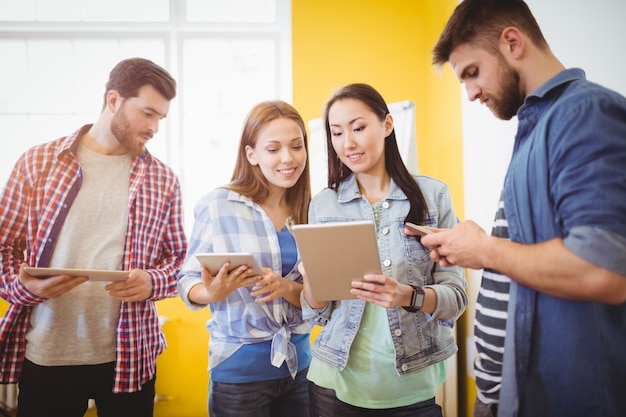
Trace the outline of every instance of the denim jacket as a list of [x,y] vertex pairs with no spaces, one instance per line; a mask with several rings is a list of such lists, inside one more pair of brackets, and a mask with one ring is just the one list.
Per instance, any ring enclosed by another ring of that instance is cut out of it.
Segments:
[[[504,185],[505,210],[511,240],[528,245],[561,237],[566,247],[578,256],[604,268],[626,275],[626,108],[626,99],[618,94],[585,80],[584,71],[571,68],[560,73],[526,98],[518,113],[519,124],[513,154]],[[512,283],[509,311],[510,322],[507,327],[503,379],[498,416],[624,416],[626,404],[626,303],[616,305],[568,300],[540,293],[522,285]],[[519,412],[513,405],[519,401]]]
[[[410,203],[401,189],[392,180],[388,195],[380,203],[380,216],[378,244],[383,274],[404,283],[432,288],[437,293],[437,308],[433,314],[407,312],[399,307],[387,308],[387,316],[396,354],[396,369],[400,375],[421,369],[452,356],[457,350],[451,328],[453,323],[463,312],[467,303],[464,273],[460,267],[443,268],[429,259],[429,250],[420,244],[418,239],[405,235],[403,231],[405,218],[409,211]],[[328,364],[342,370],[346,367],[351,346],[358,331],[366,303],[361,300],[343,300],[328,302],[322,309],[312,309],[302,296],[303,318],[314,320],[323,327],[313,346],[312,355]],[[310,206],[309,223],[344,222],[366,220],[374,221],[374,213],[369,202],[360,193],[356,179],[353,175],[342,183],[338,191],[325,189],[315,196]],[[415,176],[428,205],[428,218],[425,225],[447,228],[451,227],[459,221],[453,210],[450,193],[446,185],[440,181],[426,176]]]

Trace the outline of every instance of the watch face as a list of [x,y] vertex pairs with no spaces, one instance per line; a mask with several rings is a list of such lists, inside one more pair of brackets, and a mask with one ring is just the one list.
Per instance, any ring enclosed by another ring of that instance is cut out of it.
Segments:
[[416,295],[416,297],[414,306],[418,308],[422,308],[424,301],[425,295],[424,293],[418,292]]

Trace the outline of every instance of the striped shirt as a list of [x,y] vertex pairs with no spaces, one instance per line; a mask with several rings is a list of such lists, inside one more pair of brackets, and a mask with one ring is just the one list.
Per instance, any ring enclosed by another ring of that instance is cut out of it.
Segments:
[[[72,135],[31,148],[18,160],[0,197],[0,263],[2,268],[0,294],[11,305],[0,323],[0,383],[15,383],[19,378],[25,353],[25,334],[28,324],[31,307],[44,301],[27,290],[17,278],[22,261],[34,266],[44,267],[49,265],[56,241],[70,208],[82,184],[82,171],[76,156],[81,136],[90,129],[90,125],[86,125]],[[165,338],[159,327],[155,300],[176,296],[176,278],[186,251],[181,194],[178,180],[172,170],[146,152],[131,161],[128,210],[128,224],[123,256],[124,270],[143,269],[152,276],[153,292],[149,299],[136,302],[122,302],[116,337],[116,360],[113,393],[139,391],[142,385],[154,376],[157,356],[166,348]]]
[[[279,240],[272,221],[258,204],[235,192],[223,188],[219,188],[199,199],[194,212],[194,223],[189,243],[189,251],[178,280],[178,290],[181,297],[190,308],[196,310],[207,306],[193,303],[189,298],[191,287],[202,283],[201,266],[194,254],[202,252],[251,252],[260,266],[271,268],[277,275],[282,276],[282,260]],[[277,298],[265,303],[257,303],[247,288],[240,288],[230,293],[223,301],[210,303],[211,317],[207,324],[211,339],[209,345],[209,369],[213,369],[235,353],[244,344],[271,341],[271,350],[267,356],[267,366],[279,367],[286,362],[291,375],[295,376],[302,364],[298,364],[298,353],[291,339],[291,334],[310,334],[313,324],[303,321],[301,310],[282,298]],[[296,267],[284,277],[302,283],[302,277]]]
[[[500,389],[502,378],[502,369],[504,346],[505,330],[509,297],[510,278],[493,270],[484,269],[481,284],[476,303],[476,310],[474,330],[475,345],[477,351],[474,366],[478,400],[486,404],[498,403]],[[498,206],[492,232],[493,236],[508,239],[508,225],[505,217],[504,204],[501,198]]]

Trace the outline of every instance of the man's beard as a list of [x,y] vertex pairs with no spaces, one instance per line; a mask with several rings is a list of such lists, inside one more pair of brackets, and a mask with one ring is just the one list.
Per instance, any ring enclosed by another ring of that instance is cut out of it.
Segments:
[[143,154],[145,151],[145,146],[139,140],[133,139],[136,133],[132,131],[129,121],[124,111],[124,104],[123,104],[114,115],[111,121],[110,130],[119,143],[133,155],[131,156],[137,156]]
[[496,100],[492,99],[492,104],[489,108],[497,118],[504,120],[509,120],[518,113],[517,112],[524,102],[525,96],[520,87],[520,77],[519,72],[506,63],[503,58],[501,60],[503,69],[500,75],[502,90],[502,95],[500,99]]

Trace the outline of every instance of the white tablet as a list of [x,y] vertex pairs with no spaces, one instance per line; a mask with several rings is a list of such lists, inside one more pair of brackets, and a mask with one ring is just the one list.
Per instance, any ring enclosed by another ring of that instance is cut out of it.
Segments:
[[60,275],[83,276],[87,276],[92,281],[121,281],[128,277],[129,271],[105,270],[77,269],[57,268],[33,267],[24,267],[25,272],[32,276],[40,278],[46,278],[51,276]]
[[202,266],[208,269],[209,273],[213,276],[217,274],[219,270],[225,262],[230,261],[230,272],[243,264],[253,269],[247,277],[262,275],[261,269],[251,253],[235,252],[237,253],[199,253],[195,255]]
[[353,222],[323,223],[292,226],[292,232],[296,240],[298,248],[311,288],[312,294],[317,300],[322,301],[349,299],[356,299],[354,295],[350,293],[352,281],[361,280],[365,274],[378,274],[382,273],[374,223],[369,221],[355,221]]

